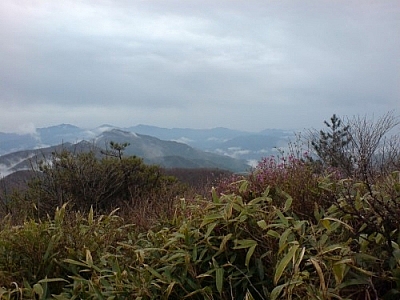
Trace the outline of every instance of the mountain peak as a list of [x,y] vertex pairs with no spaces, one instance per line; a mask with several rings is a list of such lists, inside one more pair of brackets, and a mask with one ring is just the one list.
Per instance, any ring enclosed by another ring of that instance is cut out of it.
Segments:
[[46,127],[39,128],[37,129],[44,130],[51,130],[58,129],[69,130],[73,130],[80,129],[80,128],[74,125],[66,123],[64,123],[60,124]]
[[[96,138],[100,139],[98,138],[103,138],[107,139],[111,141],[112,140],[116,142],[123,142],[122,139],[125,138],[127,139],[138,138],[138,136],[137,134],[133,132],[127,131],[117,128],[112,128],[112,129],[104,131]],[[112,139],[114,138],[115,140]]]

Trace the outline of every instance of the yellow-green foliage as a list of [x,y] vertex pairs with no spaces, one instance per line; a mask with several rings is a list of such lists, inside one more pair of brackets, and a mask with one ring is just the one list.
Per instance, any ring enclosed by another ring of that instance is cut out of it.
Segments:
[[[92,251],[94,261],[99,262],[102,254],[113,249],[117,242],[125,239],[128,226],[124,225],[121,219],[112,213],[106,216],[94,217],[91,209],[86,217],[78,213],[67,213],[65,205],[56,211],[54,218],[42,222],[26,221],[22,226],[13,226],[8,220],[3,220],[2,229],[0,233],[0,284],[5,290],[14,286],[19,288],[30,287],[41,280],[46,279],[52,281],[49,285],[48,292],[60,292],[65,283],[68,282],[68,275],[75,270],[63,260],[68,259],[83,259],[88,251]],[[34,293],[27,288],[28,294]]]
[[305,217],[296,213],[292,206],[298,199],[279,189],[271,190],[266,183],[263,192],[251,197],[252,182],[245,179],[235,184],[230,194],[218,194],[214,189],[209,199],[181,200],[173,217],[145,232],[137,233],[135,226],[126,224],[114,214],[95,217],[92,209],[86,216],[69,214],[64,207],[57,211],[55,217],[44,222],[30,221],[19,227],[3,224],[0,243],[0,260],[2,299],[14,298],[69,299],[398,299],[400,278],[399,222],[395,217],[400,206],[400,181],[397,173],[373,185],[349,180],[337,180],[332,177],[317,177],[313,188],[317,193],[334,195],[332,206],[324,207],[316,203],[306,203],[314,209]]

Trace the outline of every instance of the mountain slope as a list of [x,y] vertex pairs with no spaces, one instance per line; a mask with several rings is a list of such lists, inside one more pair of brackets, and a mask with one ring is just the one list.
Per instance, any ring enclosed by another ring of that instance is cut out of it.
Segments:
[[90,142],[82,141],[76,144],[68,143],[38,149],[30,150],[24,150],[10,153],[0,156],[0,176],[3,177],[7,176],[12,173],[23,170],[29,170],[36,167],[41,161],[49,161],[51,158],[53,153],[56,152],[58,153],[64,150],[74,153],[93,151],[99,155],[100,153],[100,149],[96,148]]
[[186,144],[173,141],[165,141],[154,137],[125,131],[117,129],[114,129],[109,131],[105,131],[95,139],[95,146],[105,148],[112,141],[119,143],[127,142],[131,144],[125,150],[125,155],[135,155],[144,158],[145,163],[153,164],[157,164],[162,166],[171,168],[176,167],[184,167],[189,168],[193,167],[204,168],[220,168],[236,172],[240,172],[248,170],[249,166],[242,160],[233,159],[233,158],[199,150],[191,147]]
[[95,138],[92,142],[84,141],[77,143],[66,143],[54,146],[31,150],[18,151],[0,156],[0,176],[6,176],[19,170],[26,170],[36,166],[39,161],[46,160],[50,160],[53,152],[59,152],[64,149],[73,153],[81,152],[94,151],[98,157],[102,157],[101,149],[108,150],[110,142],[123,143],[127,142],[130,144],[124,151],[124,155],[134,155],[143,158],[144,162],[148,164],[155,164],[167,168],[217,168],[237,172],[247,171],[250,167],[244,161],[224,156],[195,149],[185,144],[172,141],[165,141],[150,136],[137,134],[117,129],[112,129],[102,133]]
[[[173,144],[169,144],[167,148],[161,149],[156,140],[150,141],[150,136],[165,141],[183,143],[193,148],[212,153],[240,159],[253,163],[260,160],[262,157],[273,154],[275,147],[285,147],[290,137],[293,137],[293,133],[288,131],[277,129],[267,129],[257,133],[230,129],[221,127],[209,129],[171,128],[162,128],[154,126],[140,125],[125,128],[119,128],[113,125],[105,124],[92,129],[83,129],[73,125],[67,124],[60,124],[60,125],[42,128],[39,128],[29,134],[0,133],[0,155],[23,150],[38,149],[61,144],[62,143],[76,143],[83,140],[90,141],[97,140],[103,133],[106,140],[107,132],[111,132],[114,129],[120,130],[134,134],[138,137],[142,135],[148,137],[147,141],[150,145],[135,146],[136,154],[142,156],[148,156],[157,161],[164,161],[162,162],[169,165],[177,159],[172,159],[176,154],[176,150],[168,152],[168,149],[174,149]],[[103,149],[108,146],[108,142],[103,141],[96,144]],[[158,156],[172,156],[167,160],[159,160]],[[193,149],[187,152],[195,155]],[[185,157],[193,160],[194,157]]]

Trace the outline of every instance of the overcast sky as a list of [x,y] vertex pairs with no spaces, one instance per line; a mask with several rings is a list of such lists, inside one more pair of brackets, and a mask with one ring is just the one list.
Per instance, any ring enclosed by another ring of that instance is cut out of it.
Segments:
[[28,131],[33,128],[68,123],[87,128],[92,128],[105,123],[123,127],[144,124],[166,127],[210,128],[218,126],[253,131],[269,128],[295,129],[323,127],[322,123],[334,113],[343,116],[372,114],[381,115],[393,109],[400,114],[400,0],[313,1],[189,0],[140,1],[136,0],[36,0],[0,0],[0,132]]

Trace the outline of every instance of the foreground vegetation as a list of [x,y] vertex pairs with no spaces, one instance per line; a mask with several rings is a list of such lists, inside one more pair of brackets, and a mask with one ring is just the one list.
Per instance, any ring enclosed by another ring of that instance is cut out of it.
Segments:
[[[358,168],[354,167],[358,158],[354,152],[349,156],[323,156],[334,147],[328,134],[321,144],[314,140],[320,152],[318,159],[307,153],[292,151],[277,158],[265,158],[247,176],[231,176],[219,181],[208,195],[195,197],[187,193],[174,179],[159,172],[158,168],[144,166],[138,158],[108,157],[99,161],[86,154],[82,157],[64,153],[50,165],[43,167],[26,192],[12,195],[14,207],[10,204],[10,212],[0,225],[0,299],[400,299],[400,170],[393,167],[366,163]],[[125,169],[132,165],[139,171],[128,173],[140,178],[126,176]],[[400,161],[392,154],[390,166],[396,166]],[[100,195],[98,186],[108,192],[106,200]],[[117,182],[120,189],[111,189]],[[352,159],[351,169],[347,159]],[[33,209],[21,209],[30,205]]]

